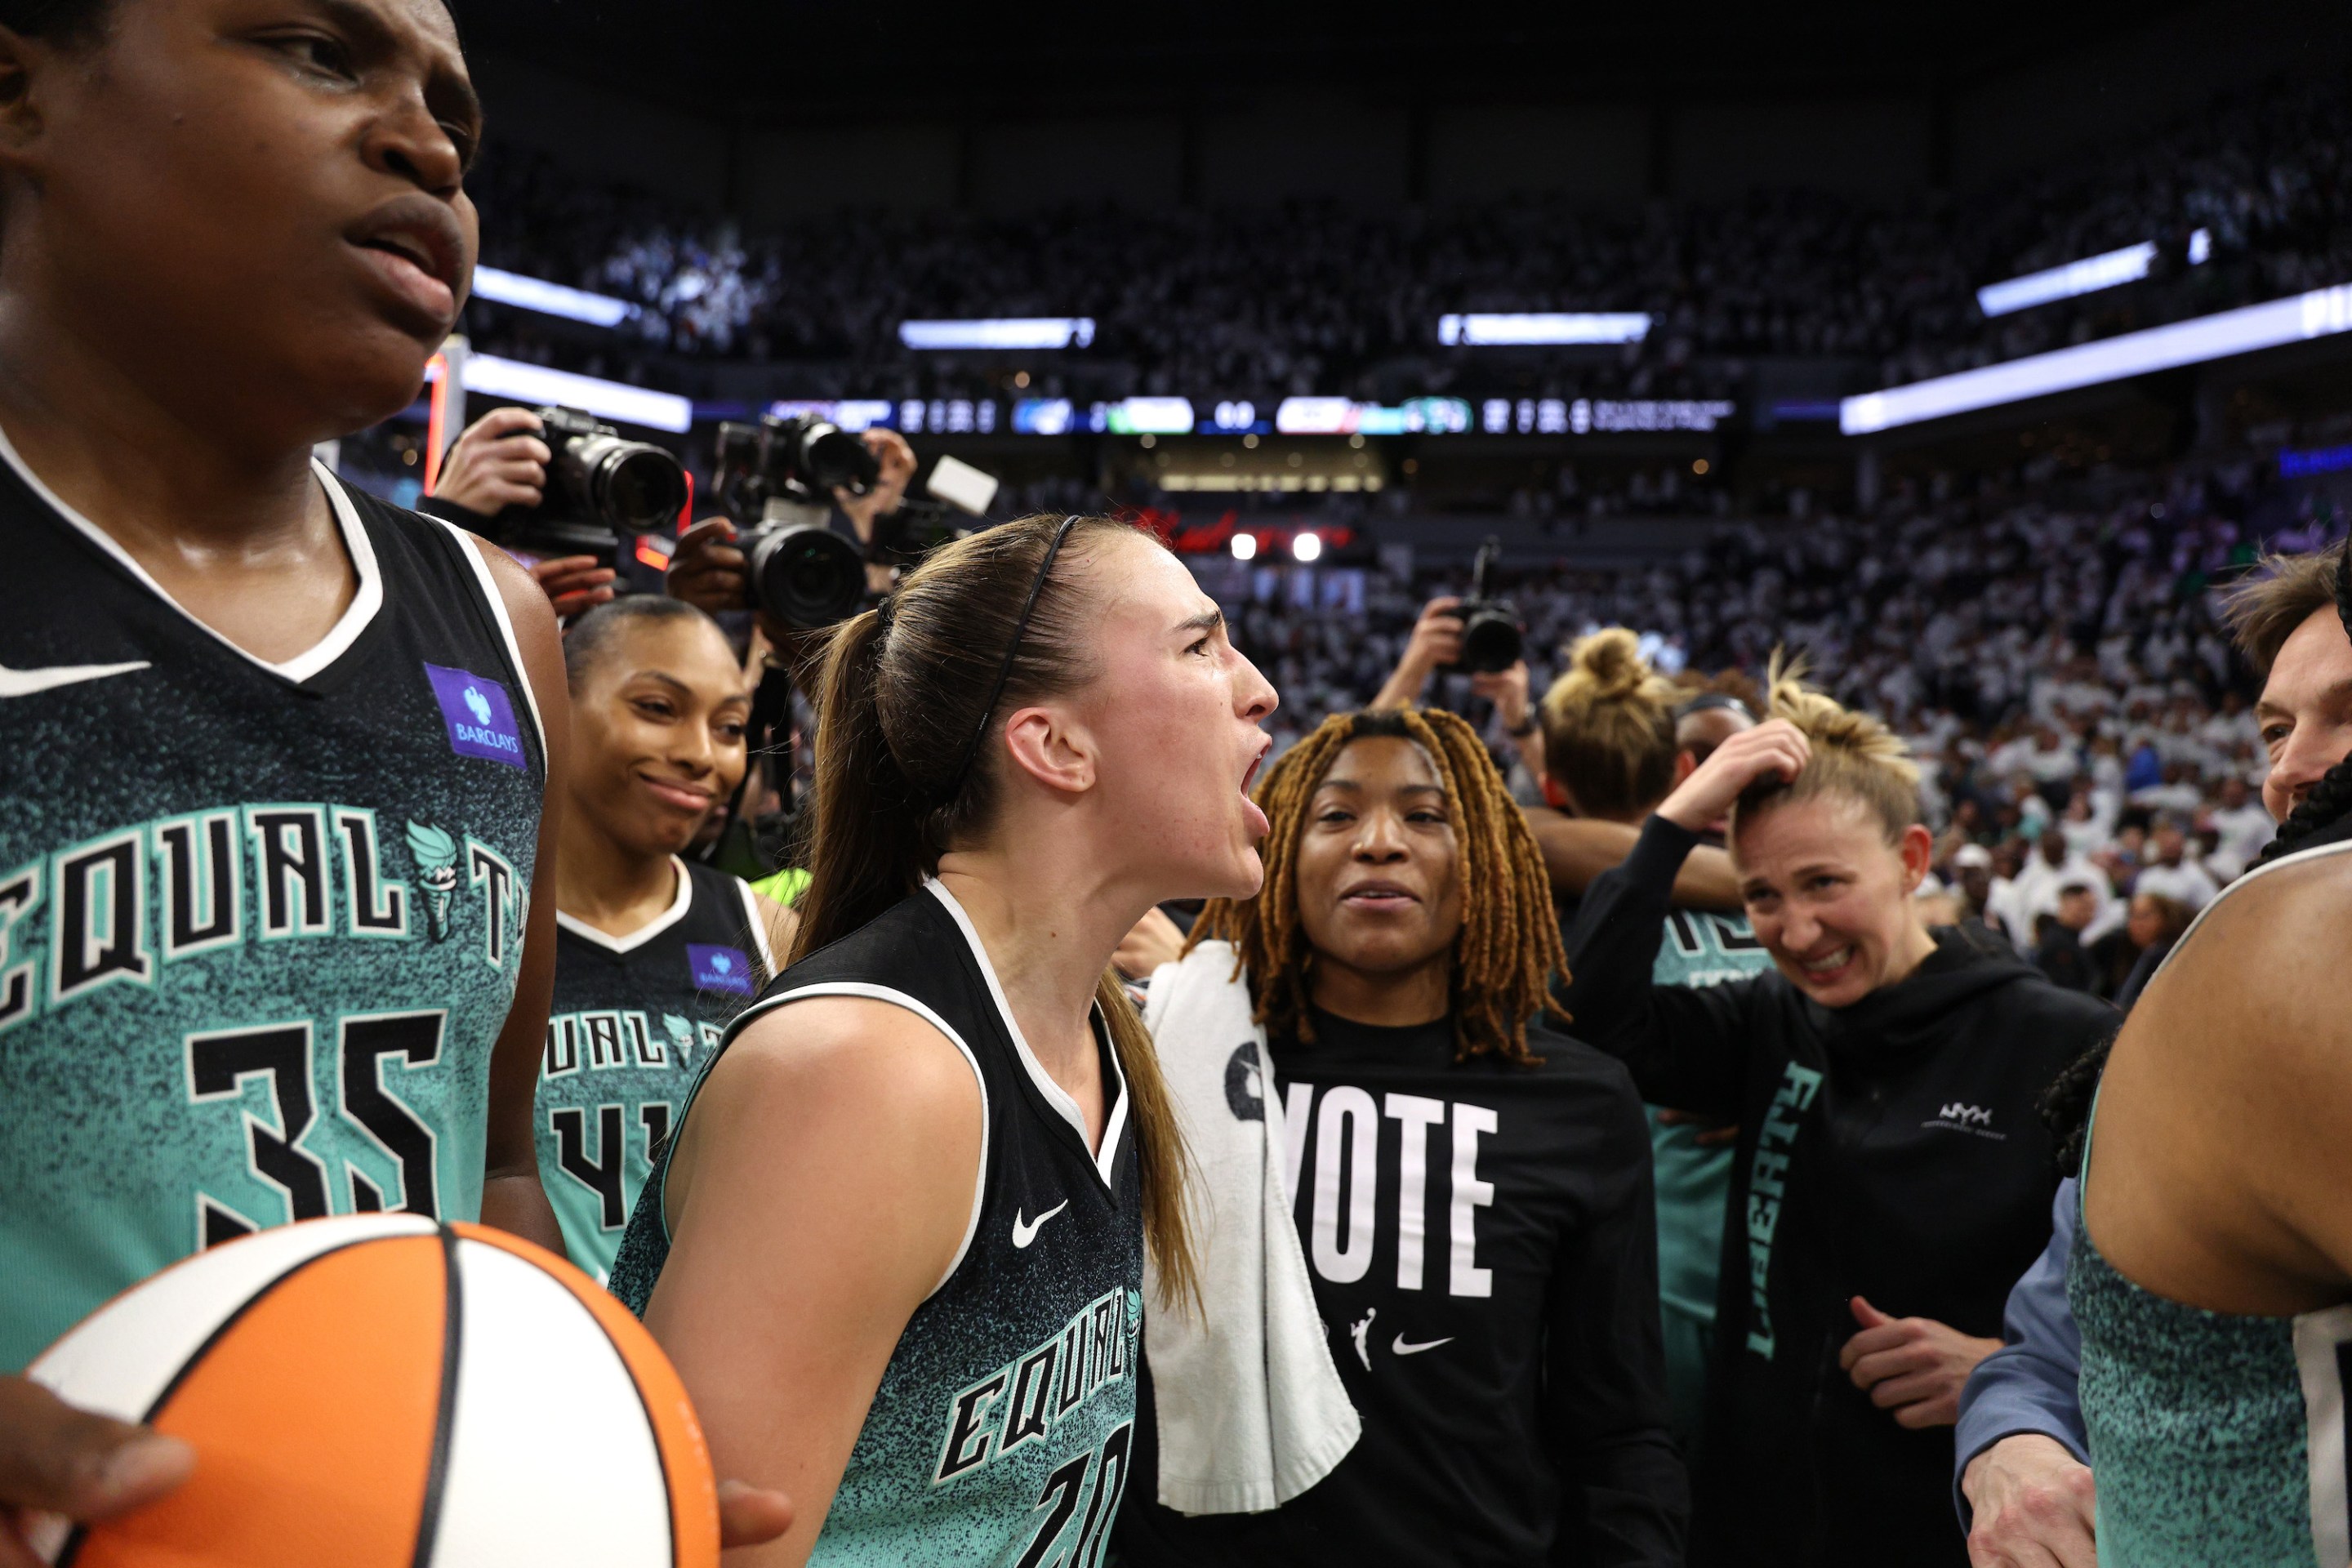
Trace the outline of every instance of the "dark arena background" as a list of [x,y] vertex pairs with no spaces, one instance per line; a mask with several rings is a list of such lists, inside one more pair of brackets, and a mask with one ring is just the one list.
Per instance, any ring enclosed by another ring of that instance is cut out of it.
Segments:
[[[1807,648],[1832,688],[1938,740],[2063,716],[2029,689],[2037,668],[2140,711],[2170,763],[2214,773],[2206,721],[2237,676],[2200,607],[2199,588],[2271,548],[2333,537],[2352,445],[2352,284],[2347,14],[2334,5],[1973,5],[1621,7],[890,7],[502,0],[460,9],[490,136],[475,176],[486,266],[467,314],[467,406],[571,401],[684,457],[708,499],[715,426],[772,408],[904,432],[925,469],[950,456],[1000,479],[987,515],[1108,505],[1148,518],[1196,565],[1283,690],[1286,733],[1371,695],[1423,598],[1495,536],[1541,689],[1562,637],[1612,620],[1651,633],[1667,661],[1756,663],[1777,637]],[[342,449],[343,472],[397,499],[415,494],[425,406]],[[662,395],[656,417],[631,397],[532,379],[535,366]]]

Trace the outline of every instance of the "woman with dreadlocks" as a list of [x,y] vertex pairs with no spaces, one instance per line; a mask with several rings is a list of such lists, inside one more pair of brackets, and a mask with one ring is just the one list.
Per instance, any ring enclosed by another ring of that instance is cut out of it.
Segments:
[[[2352,1500],[2347,1500],[2346,1371],[2352,1359],[2352,1208],[2339,1199],[2352,1184],[2352,1026],[2335,1004],[2342,959],[2328,933],[2352,923],[2352,761],[2341,754],[2352,564],[2334,552],[2333,600],[2310,606],[2277,648],[2261,709],[2279,787],[2265,802],[2294,805],[2259,865],[2206,907],[2147,986],[2105,1065],[2087,1059],[2052,1097],[2064,1133],[2088,1142],[2066,1294],[2082,1338],[2081,1404],[2097,1487],[2099,1561],[2155,1568],[2336,1568],[2352,1558]],[[2247,622],[2293,597],[2300,563],[2281,563],[2283,593],[2254,590],[2235,605],[2242,645],[2260,645],[2263,629]],[[2321,753],[2339,758],[2313,785],[2294,780]],[[2082,1125],[2095,1084],[2095,1128]]]
[[1257,794],[1268,819],[1265,887],[1255,900],[1211,901],[1190,942],[1229,943],[1255,1016],[1264,1027],[1274,1081],[1264,1088],[1287,1136],[1297,1224],[1340,1378],[1361,1419],[1361,1437],[1325,1479],[1270,1512],[1183,1516],[1162,1505],[1150,1377],[1138,1423],[1138,1474],[1121,1525],[1121,1561],[1131,1563],[1678,1563],[1686,1485],[1666,1429],[1646,1126],[1624,1070],[1551,1026],[1565,1021],[1549,988],[1564,965],[1542,860],[1502,779],[1469,725],[1449,713],[1406,710],[1334,716],[1281,759]]
[[[2035,1103],[2057,1071],[2113,1024],[2105,1005],[2054,987],[2008,949],[1921,925],[1910,907],[1933,850],[1918,816],[1916,768],[1885,727],[1774,670],[1768,722],[1728,738],[1656,808],[1627,863],[1595,880],[1565,942],[1575,978],[1567,1001],[1595,1044],[1626,1062],[1646,1098],[1740,1123],[1720,1279],[1705,1436],[1697,1462],[1693,1562],[1856,1565],[1967,1563],[1969,1552],[1949,1512],[1950,1426],[1967,1373],[1997,1345],[2006,1289],[2047,1242],[2055,1177]],[[1660,984],[1654,972],[1676,869],[1702,830],[1726,816],[1747,915],[1775,971],[1705,988]]]

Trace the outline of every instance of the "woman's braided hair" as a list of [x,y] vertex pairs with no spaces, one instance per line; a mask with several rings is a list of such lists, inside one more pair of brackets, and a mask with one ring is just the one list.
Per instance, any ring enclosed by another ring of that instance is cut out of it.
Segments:
[[1549,982],[1568,973],[1546,868],[1523,816],[1474,729],[1458,716],[1440,710],[1395,710],[1334,715],[1279,759],[1255,793],[1271,825],[1260,849],[1265,879],[1251,900],[1211,900],[1194,926],[1185,951],[1207,939],[1231,941],[1251,989],[1254,1018],[1273,1035],[1313,1042],[1308,973],[1312,960],[1298,913],[1297,857],[1309,802],[1341,752],[1355,740],[1374,737],[1411,740],[1430,757],[1442,781],[1461,857],[1464,921],[1455,942],[1451,984],[1459,1058],[1493,1054],[1516,1064],[1533,1065],[1527,1043],[1528,1021],[1540,1011],[1567,1021]]
[[[2112,1034],[2069,1066],[2043,1096],[2040,1113],[2052,1136],[2061,1173],[2079,1174],[2091,1111],[2116,1036]],[[2257,864],[2269,862],[2295,851],[2315,836],[2352,814],[2352,755],[2338,761],[2280,825],[2272,841],[2263,848]],[[2352,541],[2339,553],[2334,574],[2334,598],[2338,616],[2348,636],[2352,637]]]

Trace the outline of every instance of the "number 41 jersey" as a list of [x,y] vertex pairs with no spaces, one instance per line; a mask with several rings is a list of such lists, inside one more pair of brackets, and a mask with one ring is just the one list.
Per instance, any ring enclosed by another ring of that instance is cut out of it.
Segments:
[[0,437],[0,536],[8,539],[11,613],[0,617],[0,1373],[16,1370],[114,1292],[202,1247],[297,1218],[383,1209],[474,1219],[482,1197],[491,1049],[512,1000],[541,811],[545,766],[538,720],[501,601],[470,539],[346,489],[319,468],[359,584],[351,606],[320,645],[274,667],[246,654],[187,615],[118,546],[47,489]]

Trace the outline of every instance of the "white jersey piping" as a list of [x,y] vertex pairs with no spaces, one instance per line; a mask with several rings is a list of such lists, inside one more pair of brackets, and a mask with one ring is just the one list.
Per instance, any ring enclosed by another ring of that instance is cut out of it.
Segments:
[[358,586],[351,603],[318,644],[288,660],[274,662],[258,658],[197,617],[176,601],[115,539],[62,500],[31,469],[1,429],[0,456],[42,502],[121,567],[161,603],[247,662],[297,684],[311,679],[341,658],[382,609],[384,598],[382,571],[364,527],[341,481],[314,459],[311,466],[331,504]]
[[668,909],[632,931],[617,936],[604,931],[559,909],[555,918],[562,930],[616,954],[625,954],[636,949],[682,921],[689,911],[693,900],[693,882],[684,864],[675,856],[670,858],[677,878],[676,894]]
[[546,756],[546,733],[529,670],[521,654],[513,626],[498,584],[474,535],[445,519],[430,518],[449,531],[475,575],[502,637],[515,675],[521,687],[540,743],[543,760]]
[[[1013,1015],[989,955],[966,911],[940,880],[929,878],[924,885],[949,911],[966,940],[1020,1061],[1041,1095],[1078,1133],[1083,1146],[1087,1137],[1086,1121],[1076,1102],[1047,1072],[1034,1056]],[[1122,1064],[1115,1046],[1105,1052],[1111,1061],[1118,1092],[1108,1116],[1099,1147],[1091,1161],[1099,1178],[1109,1188],[1119,1140],[1125,1129],[1129,1100]]]

